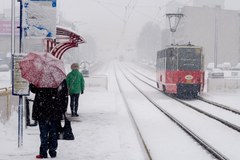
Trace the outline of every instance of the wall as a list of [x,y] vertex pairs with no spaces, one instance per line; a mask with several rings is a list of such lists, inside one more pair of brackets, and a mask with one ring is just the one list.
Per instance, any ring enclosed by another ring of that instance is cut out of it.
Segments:
[[238,89],[240,88],[240,79],[234,78],[217,78],[213,79],[209,78],[207,80],[207,92],[214,91],[224,91]]
[[13,111],[17,111],[18,105],[18,96],[12,96],[11,91],[12,93],[11,88],[0,88],[0,122],[3,123],[4,123],[9,120],[10,117]]
[[220,6],[221,8],[225,8],[224,7],[225,0],[193,0],[193,6],[198,6],[199,7],[206,6],[213,7]]
[[239,20],[239,16],[237,11],[224,10],[220,9],[204,7],[183,7],[182,12],[185,16],[180,23],[176,33],[175,34],[176,43],[183,44],[190,42],[193,44],[202,46],[204,50],[205,58],[205,68],[208,63],[214,62],[214,55],[215,33],[215,14],[217,19],[217,45],[217,53],[218,57],[217,61],[218,63],[229,62],[233,65],[237,63],[240,58],[239,51],[239,28],[240,24],[238,20]]

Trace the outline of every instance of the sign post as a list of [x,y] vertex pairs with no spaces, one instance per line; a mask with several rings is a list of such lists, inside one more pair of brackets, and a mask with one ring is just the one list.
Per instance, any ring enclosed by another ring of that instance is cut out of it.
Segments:
[[14,95],[18,95],[19,97],[18,114],[18,147],[21,147],[23,144],[23,96],[25,96],[29,95],[29,85],[28,81],[27,81],[21,77],[21,72],[19,66],[19,60],[21,60],[24,56],[24,54],[18,54],[14,53],[13,55],[12,53],[12,76],[13,80],[12,89],[12,94]]
[[[12,65],[12,95],[16,95],[19,96],[18,115],[18,147],[21,147],[23,144],[23,96],[27,96],[30,94],[29,87],[29,82],[21,77],[21,71],[18,62],[27,54],[22,53],[27,53],[31,50],[32,51],[42,51],[40,49],[44,50],[44,47],[40,43],[44,38],[53,37],[56,35],[56,0],[17,0],[20,4],[20,23],[18,27],[19,29],[19,50],[17,55],[15,52],[15,45],[14,41],[15,35],[15,0],[11,0],[11,18],[12,16],[11,25],[11,43]],[[36,46],[31,45],[31,41],[38,41]],[[23,48],[27,46],[33,46],[33,48]],[[28,45],[22,45],[26,43]],[[23,36],[24,31],[24,37]]]
[[[12,10],[11,15],[11,44],[12,64],[12,95],[17,95],[19,96],[18,115],[18,147],[22,147],[23,143],[23,95],[29,95],[28,82],[21,77],[21,75],[18,63],[19,60],[22,59],[23,55],[21,54],[15,54],[15,42],[14,44],[15,38],[15,2],[16,1],[12,0],[12,4],[11,9]],[[17,1],[20,2],[20,24],[19,29],[20,27],[19,44],[19,53],[23,52],[22,51],[22,6],[22,0]]]

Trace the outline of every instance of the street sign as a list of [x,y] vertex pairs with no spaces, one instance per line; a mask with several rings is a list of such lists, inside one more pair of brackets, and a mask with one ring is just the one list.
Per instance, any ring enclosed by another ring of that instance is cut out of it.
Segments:
[[13,59],[12,68],[12,82],[13,80],[12,87],[12,93],[13,95],[17,95],[28,96],[29,94],[29,82],[27,80],[23,79],[21,75],[21,71],[18,63],[20,60],[24,58],[25,54],[21,53],[21,54],[16,53],[12,55],[12,61]]
[[23,23],[24,33],[25,37],[40,37],[44,38],[49,37],[55,37],[56,33],[56,0],[25,0],[24,4],[23,5]]
[[56,0],[29,0],[32,1],[48,1],[52,2],[52,7],[56,7]]

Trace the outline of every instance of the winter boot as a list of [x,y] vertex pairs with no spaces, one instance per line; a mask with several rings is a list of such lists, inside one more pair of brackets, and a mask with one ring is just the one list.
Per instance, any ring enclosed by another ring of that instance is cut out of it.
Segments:
[[49,156],[50,154],[51,158],[55,158],[57,154],[58,153],[54,150],[49,150]]
[[47,156],[37,155],[36,154],[36,159],[38,159],[49,158]]
[[75,114],[72,110],[71,115],[72,118],[73,116],[74,118]]

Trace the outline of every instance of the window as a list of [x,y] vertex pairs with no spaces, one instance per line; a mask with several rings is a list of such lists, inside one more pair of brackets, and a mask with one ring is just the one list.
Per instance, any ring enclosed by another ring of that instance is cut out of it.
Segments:
[[178,65],[178,69],[181,70],[200,70],[201,68],[202,57],[201,52],[201,48],[180,48],[178,49],[179,53],[178,58],[179,58]]
[[177,70],[177,50],[173,48],[169,48],[168,50],[167,48],[166,54],[166,58],[167,64],[166,69],[169,70]]

